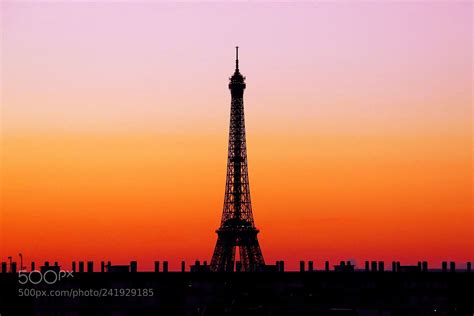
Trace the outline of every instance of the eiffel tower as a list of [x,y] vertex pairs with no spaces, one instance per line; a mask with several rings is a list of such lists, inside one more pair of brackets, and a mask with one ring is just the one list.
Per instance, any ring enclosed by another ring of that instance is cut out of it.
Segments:
[[256,271],[265,264],[257,237],[259,231],[255,226],[253,218],[250,195],[248,172],[244,113],[243,93],[246,86],[244,77],[239,70],[238,47],[236,47],[236,70],[230,79],[229,88],[231,92],[231,107],[228,152],[226,184],[223,211],[220,228],[216,232],[218,237],[211,263],[211,270],[218,272],[233,272],[237,247],[240,258],[241,271]]

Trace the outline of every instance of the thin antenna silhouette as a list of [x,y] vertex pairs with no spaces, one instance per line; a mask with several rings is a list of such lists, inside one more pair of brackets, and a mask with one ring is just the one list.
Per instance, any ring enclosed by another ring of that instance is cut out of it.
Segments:
[[236,70],[239,70],[239,64],[238,55],[238,51],[239,47],[237,45],[236,47]]

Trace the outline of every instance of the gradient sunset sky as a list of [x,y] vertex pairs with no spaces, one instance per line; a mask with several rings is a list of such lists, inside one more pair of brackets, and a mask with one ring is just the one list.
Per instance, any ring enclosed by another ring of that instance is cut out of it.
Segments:
[[325,261],[354,260],[361,265],[364,260],[398,260],[405,264],[426,260],[437,267],[442,260],[473,261],[472,110],[472,5],[471,1],[379,2],[256,3],[58,2],[27,2],[1,1],[1,191],[1,261],[22,251],[26,262],[59,261],[68,267],[72,260],[110,260],[116,264],[138,259],[140,269],[151,269],[154,260],[169,260],[172,268],[177,268],[181,260],[210,260],[221,216],[224,194],[230,102],[228,79],[234,69],[234,46],[240,45],[240,69],[247,78],[245,101],[250,184],[255,220],[263,253],[267,264],[282,259],[293,269],[299,260],[315,260],[317,268]]

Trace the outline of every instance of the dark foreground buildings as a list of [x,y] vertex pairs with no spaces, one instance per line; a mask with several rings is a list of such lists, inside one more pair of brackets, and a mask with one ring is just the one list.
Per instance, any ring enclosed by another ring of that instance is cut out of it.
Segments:
[[441,270],[426,270],[421,266],[393,266],[394,270],[382,269],[378,262],[374,268],[369,262],[368,269],[357,270],[347,264],[315,270],[312,265],[302,264],[301,272],[282,272],[283,263],[279,262],[271,272],[210,272],[201,265],[192,265],[192,272],[170,272],[164,262],[156,265],[157,272],[136,272],[136,262],[129,265],[117,266],[105,264],[105,272],[92,272],[92,265],[83,265],[69,276],[64,273],[61,279],[55,280],[61,270],[59,266],[38,267],[44,279],[40,281],[40,273],[26,273],[26,277],[15,273],[0,273],[0,312],[1,316],[16,315],[214,315],[363,315],[367,316],[452,315],[472,316],[474,312],[474,274],[466,269],[451,271],[449,266]]

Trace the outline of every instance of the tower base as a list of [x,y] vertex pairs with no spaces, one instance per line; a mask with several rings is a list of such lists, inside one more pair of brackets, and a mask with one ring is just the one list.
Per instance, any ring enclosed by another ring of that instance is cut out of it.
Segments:
[[218,238],[211,262],[211,270],[217,272],[233,272],[234,270],[236,247],[239,247],[239,252],[242,271],[249,272],[257,271],[265,265],[263,257],[257,237],[258,231],[255,227],[241,228],[221,228],[217,230]]

